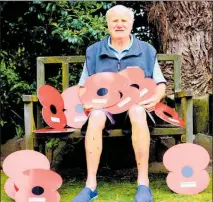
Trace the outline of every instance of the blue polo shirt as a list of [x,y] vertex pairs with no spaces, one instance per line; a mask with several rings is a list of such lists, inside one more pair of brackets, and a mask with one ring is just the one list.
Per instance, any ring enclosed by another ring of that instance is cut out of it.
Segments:
[[[163,75],[159,65],[157,59],[156,59],[153,71],[153,75],[152,77],[158,85],[160,83],[165,83],[167,82]],[[111,51],[112,51],[116,58],[120,59],[125,56],[125,55],[129,50],[131,47],[133,43],[133,38],[131,34],[131,39],[130,43],[128,47],[119,52],[113,48],[110,42],[110,36],[108,39],[108,45]],[[86,80],[88,77],[88,73],[86,65],[86,61],[84,64],[83,71],[78,84],[80,86],[84,86],[84,84]]]

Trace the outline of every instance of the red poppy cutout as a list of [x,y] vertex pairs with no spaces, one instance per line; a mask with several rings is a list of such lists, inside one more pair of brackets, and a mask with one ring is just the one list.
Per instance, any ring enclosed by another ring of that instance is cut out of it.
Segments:
[[64,101],[64,109],[65,109],[64,113],[66,117],[67,121],[67,125],[74,128],[81,128],[87,120],[88,118],[85,113],[83,107],[83,106],[79,98],[79,86],[74,86],[67,89],[62,93],[62,97]]
[[62,179],[61,176],[54,172],[49,170],[39,169],[31,169],[33,170],[28,170],[23,172],[23,173],[16,177],[15,182],[18,186],[20,190],[16,193],[15,198],[16,202],[42,201],[47,202],[60,202],[60,196],[58,192],[57,193],[57,189],[61,187],[62,183]]
[[42,110],[42,114],[43,118],[47,124],[48,125],[53,128],[57,129],[61,129],[65,127],[66,125],[66,118],[63,111],[64,107],[64,102],[62,97],[60,93],[54,87],[47,85],[42,85],[38,90],[38,96],[39,100],[43,107]]
[[[79,87],[79,96],[82,96],[86,91],[87,90],[83,87]],[[79,99],[80,101],[80,98]]]
[[129,80],[129,85],[137,85],[139,86],[142,80],[143,80],[145,76],[144,72],[141,68],[137,67],[131,67],[127,68],[117,73],[123,76]]
[[156,93],[156,89],[157,85],[155,81],[153,79],[149,78],[146,78],[142,80],[141,81],[139,84],[140,97],[139,102],[141,102],[149,99]]
[[13,178],[12,179],[17,175],[21,173],[26,170],[31,169],[40,168],[48,170],[50,169],[50,165],[49,161],[46,156],[38,152],[31,150],[22,150],[14,152],[13,153],[8,156],[7,156],[2,165],[4,173],[9,177]]
[[15,195],[18,190],[16,186],[15,188],[14,180],[10,178],[8,178],[4,186],[5,193],[7,194],[7,197],[8,195],[11,199],[15,199]]
[[86,80],[85,85],[85,92],[79,94],[80,99],[83,104],[83,105],[90,106],[95,109],[99,109],[109,107],[114,105],[119,102],[120,98],[120,93],[118,92],[128,86],[128,79],[116,73],[110,72],[104,72],[102,73],[98,73],[91,76]]
[[106,112],[107,111],[113,114],[118,114],[127,111],[130,107],[138,102],[139,98],[140,98],[138,89],[135,88],[130,86],[125,89],[121,91],[122,95],[122,97],[118,103],[113,106],[106,108]]
[[209,163],[210,159],[208,152],[202,147],[198,145],[190,143],[186,143],[182,144],[179,144],[172,147],[165,153],[163,158],[163,162],[166,168],[170,171],[167,177],[166,181],[169,188],[176,193],[190,195],[199,193],[206,189],[209,183],[209,175],[205,169]]
[[132,67],[121,71],[119,74],[125,77],[129,80],[129,85],[133,86],[139,89],[140,97],[139,103],[146,100],[150,98],[155,94],[156,90],[156,83],[153,79],[149,78],[144,78],[145,76],[144,72],[141,68],[137,67]]
[[[156,115],[165,121],[174,125],[184,127],[185,125],[184,120],[180,118],[177,112],[173,109],[162,103],[157,103],[155,107],[155,111],[154,109]],[[171,116],[168,116],[169,115]]]

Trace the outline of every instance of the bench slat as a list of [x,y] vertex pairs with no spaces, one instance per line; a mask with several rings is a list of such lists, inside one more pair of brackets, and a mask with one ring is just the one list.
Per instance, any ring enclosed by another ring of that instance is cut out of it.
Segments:
[[[68,130],[62,130],[64,131],[52,129],[45,129],[35,130],[34,132],[34,136],[35,134],[36,138],[45,138],[49,137],[74,138],[79,138],[84,137],[81,133],[79,129],[78,130],[72,131],[74,129],[69,128]],[[185,128],[182,128],[179,127],[175,128],[152,128],[151,131],[151,135],[180,135],[185,133]],[[113,129],[109,135],[109,137],[114,137],[125,136],[120,129],[115,129],[114,131]],[[106,136],[105,134],[104,136]]]

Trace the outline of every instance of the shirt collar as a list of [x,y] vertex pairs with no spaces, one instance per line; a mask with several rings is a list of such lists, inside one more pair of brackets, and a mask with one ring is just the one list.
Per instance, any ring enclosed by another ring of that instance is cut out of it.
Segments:
[[[130,49],[133,43],[133,39],[134,41],[132,34],[130,36],[130,43],[127,48],[124,49],[119,52],[121,53],[122,52]],[[110,43],[111,39],[111,38],[109,35],[108,40],[108,46],[115,51],[118,52],[118,51],[113,48],[111,42]]]
[[[136,37],[132,34],[131,35],[132,46],[130,42],[130,46],[128,51],[126,55],[125,56],[125,57],[130,56],[137,56],[142,53],[142,51],[138,43],[138,41]],[[115,56],[112,51],[108,44],[109,38],[110,36],[108,35],[107,37],[100,42],[100,57],[105,56],[112,57],[110,58],[115,58]]]

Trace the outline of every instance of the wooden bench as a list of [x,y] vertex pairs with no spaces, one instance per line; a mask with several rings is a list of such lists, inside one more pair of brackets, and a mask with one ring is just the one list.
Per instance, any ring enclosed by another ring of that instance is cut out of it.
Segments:
[[[181,142],[193,142],[193,105],[192,96],[188,93],[183,91],[181,87],[181,56],[176,54],[158,54],[158,61],[172,61],[173,66],[174,70],[174,95],[175,109],[184,120],[185,122],[186,128],[177,127],[170,124],[157,125],[151,132],[151,136],[172,136],[176,139],[176,143]],[[31,149],[38,150],[45,154],[45,140],[50,137],[60,137],[60,139],[78,138],[83,137],[80,130],[72,132],[68,131],[64,132],[60,132],[54,133],[48,130],[44,133],[36,133],[35,130],[43,127],[42,125],[41,108],[36,95],[23,95],[24,107],[25,133],[25,149]],[[58,56],[54,57],[37,57],[37,88],[45,84],[45,65],[48,64],[62,63],[62,91],[69,87],[69,82],[68,78],[69,73],[69,69],[72,64],[79,63],[83,63],[85,60],[85,56]],[[121,136],[123,135],[121,130],[112,130],[109,137],[116,136]]]

